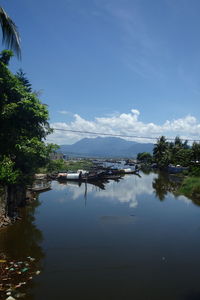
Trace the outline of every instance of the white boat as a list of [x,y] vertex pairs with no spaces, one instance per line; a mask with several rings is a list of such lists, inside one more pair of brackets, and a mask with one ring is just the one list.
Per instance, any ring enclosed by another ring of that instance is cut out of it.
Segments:
[[57,177],[58,181],[59,179],[62,180],[79,180],[81,179],[81,175],[83,174],[79,173],[58,173]]

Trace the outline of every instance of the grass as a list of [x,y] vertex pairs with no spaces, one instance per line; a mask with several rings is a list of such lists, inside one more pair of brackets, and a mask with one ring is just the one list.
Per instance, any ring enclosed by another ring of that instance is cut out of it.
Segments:
[[70,171],[76,171],[80,169],[89,170],[93,165],[93,163],[89,160],[81,160],[79,161],[67,161],[66,164],[66,169]]
[[191,197],[200,198],[200,177],[188,177],[184,179],[182,184],[178,192],[181,194],[185,195],[189,197]]

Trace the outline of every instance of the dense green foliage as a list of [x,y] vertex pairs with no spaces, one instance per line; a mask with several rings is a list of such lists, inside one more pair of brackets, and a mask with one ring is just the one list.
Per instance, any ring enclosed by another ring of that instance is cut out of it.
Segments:
[[146,163],[151,163],[152,161],[152,155],[150,153],[146,152],[141,152],[143,153],[138,153],[137,158],[137,160],[141,160],[139,161]]
[[8,157],[4,156],[1,158],[0,165],[0,181],[1,183],[14,184],[16,183],[18,178],[21,174],[22,173],[18,170],[14,170],[14,162]]
[[153,152],[153,156],[154,162],[156,162],[158,166],[158,167],[162,169],[167,167],[169,164],[176,165],[180,165],[184,167],[191,167],[191,168],[196,165],[200,159],[200,145],[199,143],[195,143],[190,147],[188,146],[187,141],[183,141],[178,137],[175,138],[174,142],[167,142],[166,138],[163,136],[158,139],[158,140],[154,147]]
[[200,198],[200,177],[188,177],[190,178],[185,178],[180,189],[179,188],[179,193],[183,194],[189,197],[198,198]]
[[1,52],[0,63],[0,146],[0,182],[5,184],[18,183],[22,182],[26,183],[31,179],[37,168],[46,164],[53,146],[54,145],[46,145],[44,141],[47,135],[52,132],[48,122],[48,110],[46,105],[42,104],[35,94],[30,92],[27,88],[27,84],[20,80],[19,75],[14,75],[8,68],[9,59],[12,55],[12,52],[5,50]]
[[59,160],[50,160],[46,167],[46,170],[45,170],[47,173],[66,171],[66,164],[65,160],[61,159],[57,159]]
[[22,69],[18,69],[20,70],[16,73],[16,76],[21,82],[25,88],[27,92],[32,92],[32,88],[30,83],[28,79],[26,77],[26,73],[24,73]]
[[153,158],[156,163],[160,169],[164,169],[171,164],[174,165],[180,165],[184,167],[188,167],[188,169],[182,173],[185,175],[189,175],[190,176],[185,178],[181,186],[178,190],[178,193],[183,194],[189,197],[194,198],[200,198],[200,144],[195,142],[190,146],[188,146],[187,141],[184,142],[178,137],[175,138],[174,142],[167,142],[165,137],[162,136],[155,145],[153,152]]

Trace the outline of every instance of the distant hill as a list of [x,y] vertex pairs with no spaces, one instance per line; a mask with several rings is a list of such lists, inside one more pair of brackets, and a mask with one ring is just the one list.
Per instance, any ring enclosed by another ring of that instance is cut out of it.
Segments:
[[71,145],[60,145],[60,151],[65,154],[71,156],[97,157],[136,157],[139,152],[148,152],[152,153],[153,147],[154,145],[150,143],[139,143],[125,140],[120,138],[112,137],[98,137],[96,138],[85,138]]

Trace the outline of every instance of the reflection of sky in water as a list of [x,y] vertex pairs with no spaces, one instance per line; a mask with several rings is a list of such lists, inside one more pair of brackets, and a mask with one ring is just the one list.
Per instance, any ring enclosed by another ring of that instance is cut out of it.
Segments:
[[[152,195],[156,193],[152,185],[153,180],[159,176],[156,174],[152,173],[147,175],[143,174],[141,178],[134,175],[128,175],[124,177],[119,182],[111,181],[105,184],[105,190],[103,190],[98,187],[91,184],[87,184],[87,198],[91,194],[97,198],[106,198],[112,201],[118,201],[122,203],[129,203],[129,206],[133,208],[137,206],[138,202],[137,200],[140,195]],[[81,197],[84,197],[85,193],[85,183],[81,184],[77,182],[73,182],[59,183],[55,181],[51,183],[54,191],[65,191],[71,200],[75,200]],[[192,203],[187,197],[183,196],[179,196],[175,198],[187,204]],[[60,198],[60,202],[66,201],[66,197],[64,198]]]
[[186,197],[182,195],[175,198],[177,198],[177,199],[187,204],[187,205],[191,204],[191,200]]
[[153,194],[152,182],[153,178],[158,175],[152,174],[147,176],[142,174],[142,178],[140,178],[134,175],[129,175],[124,177],[120,182],[120,184],[115,182],[109,182],[106,186],[106,190],[102,191],[101,192],[101,193],[94,195],[97,197],[105,197],[110,198],[114,200],[116,200],[122,203],[129,203],[129,206],[133,208],[137,206],[137,197],[142,194],[149,195]]
[[[129,206],[133,208],[137,206],[137,197],[142,194],[150,195],[153,194],[152,181],[157,176],[156,174],[144,175],[143,173],[142,178],[140,178],[134,175],[125,176],[120,182],[111,181],[105,184],[105,190],[101,190],[101,189],[93,185],[89,184],[87,186],[87,197],[92,193],[93,197],[100,198],[108,198],[112,200],[121,202],[122,203],[129,203]],[[57,191],[62,191],[66,190],[69,194],[71,199],[75,200],[84,195],[85,191],[85,186],[84,182],[80,187],[77,182],[68,182],[65,184],[60,184],[56,182],[52,182],[52,188]]]

